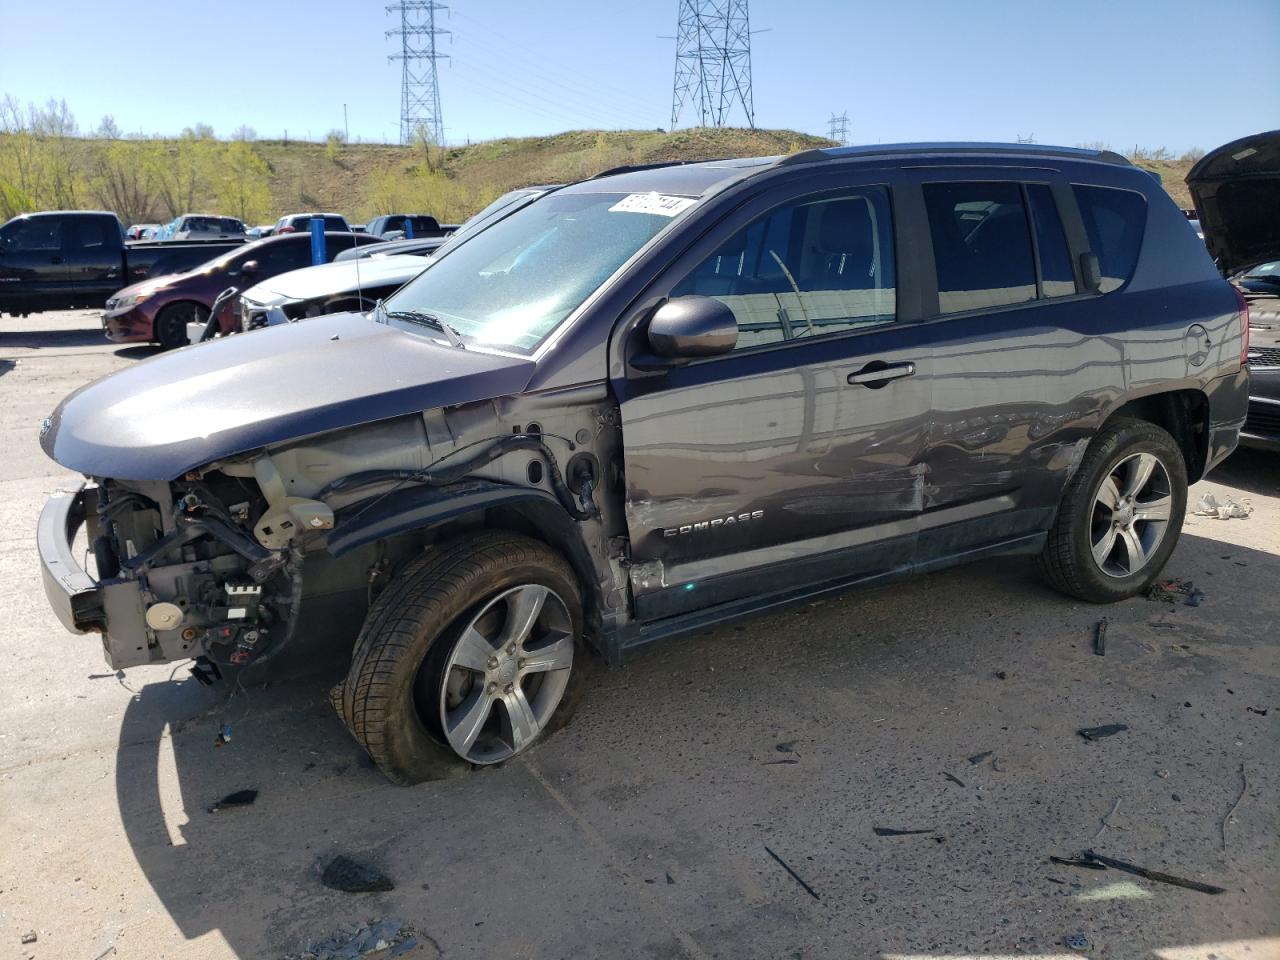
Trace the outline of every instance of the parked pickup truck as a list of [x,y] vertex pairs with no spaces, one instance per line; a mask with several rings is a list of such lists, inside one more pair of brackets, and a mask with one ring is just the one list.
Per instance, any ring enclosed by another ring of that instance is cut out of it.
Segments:
[[115,214],[101,211],[54,211],[19,215],[0,227],[0,312],[24,316],[36,311],[101,306],[110,294],[123,287],[145,279],[189,269],[244,243],[243,238],[213,241],[126,243],[124,226]]

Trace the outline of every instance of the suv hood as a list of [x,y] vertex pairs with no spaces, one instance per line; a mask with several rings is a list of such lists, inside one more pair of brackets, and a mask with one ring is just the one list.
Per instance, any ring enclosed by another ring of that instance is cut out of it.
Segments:
[[1223,273],[1229,276],[1263,262],[1280,259],[1280,131],[1272,131],[1242,138],[1215,149],[1195,164],[1186,178],[1208,247]]
[[288,324],[192,346],[149,359],[85,386],[68,396],[41,427],[41,444],[46,454],[64,466],[90,476],[135,480],[171,480],[204,464],[270,444],[449,405],[480,401],[518,393],[527,385],[535,366],[532,360],[452,347],[354,314],[333,314],[299,324]]
[[339,261],[293,270],[268,279],[248,289],[243,295],[246,299],[260,303],[273,302],[280,299],[303,300],[354,292],[361,287],[406,283],[429,265],[428,259],[420,256],[400,255],[379,258]]

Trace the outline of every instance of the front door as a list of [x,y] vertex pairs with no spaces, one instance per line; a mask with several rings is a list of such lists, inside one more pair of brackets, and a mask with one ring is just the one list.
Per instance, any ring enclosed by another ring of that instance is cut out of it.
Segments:
[[57,216],[38,216],[10,222],[0,234],[0,296],[12,297],[29,309],[40,309],[48,305],[55,305],[65,293],[67,282],[67,269],[62,248],[65,218]]
[[668,297],[714,296],[734,310],[739,330],[736,350],[652,376],[637,375],[615,384],[621,403],[633,594],[639,619],[650,620],[745,597],[781,594],[910,565],[921,498],[930,398],[928,361],[916,325],[899,321],[892,208],[886,184],[849,185],[815,194],[794,189],[752,202],[721,227],[723,241],[693,270],[658,281]]

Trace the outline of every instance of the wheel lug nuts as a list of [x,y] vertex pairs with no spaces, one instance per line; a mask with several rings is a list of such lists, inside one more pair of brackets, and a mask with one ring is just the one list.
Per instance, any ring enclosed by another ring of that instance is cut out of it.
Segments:
[[487,664],[490,669],[496,668],[498,665],[498,661],[496,657],[491,657],[488,658]]
[[509,694],[513,692],[514,684],[507,684],[504,689],[505,693]]
[[486,691],[491,694],[496,692],[498,686],[496,682],[491,682],[487,684]]

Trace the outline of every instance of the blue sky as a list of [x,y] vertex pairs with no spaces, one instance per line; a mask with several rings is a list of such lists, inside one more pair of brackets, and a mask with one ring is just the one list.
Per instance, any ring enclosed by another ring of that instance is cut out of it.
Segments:
[[[1050,3],[1003,0],[897,0],[893,3],[822,0],[752,0],[753,66],[757,125],[824,133],[829,115],[847,110],[853,142],[941,139],[1009,140],[1031,134],[1040,143],[1106,142],[1114,147],[1210,148],[1245,134],[1280,127],[1280,7],[1278,0],[1096,0]],[[263,137],[321,137],[341,125],[346,102],[352,138],[394,141],[398,131],[400,73],[384,31],[395,25],[382,0],[164,0],[0,1],[0,91],[24,101],[64,97],[84,128],[110,113],[125,131],[173,133],[195,122],[209,123],[222,136],[247,123]],[[455,0],[441,22],[449,31],[439,76],[447,141],[452,143],[580,128],[653,128],[669,126],[674,40],[676,0],[540,0]]]

